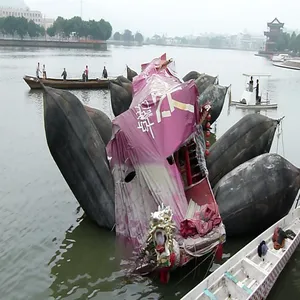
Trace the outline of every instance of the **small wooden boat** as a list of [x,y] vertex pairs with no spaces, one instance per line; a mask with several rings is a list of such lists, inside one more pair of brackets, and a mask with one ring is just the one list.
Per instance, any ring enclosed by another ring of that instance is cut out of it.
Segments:
[[275,103],[273,104],[265,103],[255,104],[253,105],[249,104],[245,104],[238,102],[233,104],[238,108],[253,109],[263,110],[264,109],[275,109],[279,106]]
[[83,80],[79,79],[67,79],[65,80],[61,79],[49,78],[45,79],[41,78],[37,79],[36,77],[26,75],[26,76],[23,77],[24,80],[28,85],[31,89],[42,89],[41,83],[42,83],[46,86],[47,86],[60,89],[108,89],[109,85],[110,79],[89,79],[88,81],[84,82]]
[[[221,300],[229,299],[233,300],[260,299],[265,299],[272,288],[281,272],[299,244],[300,240],[300,207],[294,209],[286,216],[273,225],[243,248],[187,294],[180,300],[198,300],[202,299]],[[294,239],[286,238],[284,247],[278,250],[274,249],[272,238],[276,227],[281,227],[284,231],[291,230],[295,233]],[[265,256],[259,257],[258,252],[258,247],[264,240],[268,248]],[[300,196],[298,191],[297,197]]]

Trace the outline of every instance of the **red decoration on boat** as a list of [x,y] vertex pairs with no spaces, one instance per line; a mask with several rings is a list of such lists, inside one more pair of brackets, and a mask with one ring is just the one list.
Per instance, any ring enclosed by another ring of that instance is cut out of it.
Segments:
[[207,122],[206,124],[206,128],[209,129],[211,125],[210,122]]
[[207,121],[210,121],[211,119],[211,115],[209,113],[206,118]]
[[206,148],[209,148],[210,147],[210,143],[207,139],[206,144]]
[[206,137],[210,137],[210,133],[211,134],[209,130],[208,129],[205,133]]
[[170,278],[170,270],[174,265],[176,260],[176,256],[174,252],[170,254],[170,263],[171,263],[170,267],[165,267],[160,269],[159,274],[160,278],[160,282],[164,284],[167,284]]
[[216,249],[216,252],[215,257],[217,261],[221,261],[222,260],[223,250],[223,244],[222,243],[218,244],[218,245]]
[[205,151],[205,156],[208,156],[209,154],[209,150],[207,148]]

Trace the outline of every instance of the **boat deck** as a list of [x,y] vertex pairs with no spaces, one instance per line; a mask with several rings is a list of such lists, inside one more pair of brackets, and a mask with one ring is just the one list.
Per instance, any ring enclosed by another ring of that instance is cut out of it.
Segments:
[[[182,300],[224,300],[265,299],[283,268],[300,242],[300,208],[297,208],[296,210],[275,224],[241,250],[207,278],[192,290],[192,291],[182,298]],[[272,238],[274,230],[277,226],[282,227],[285,231],[290,229],[297,235],[293,240],[286,238],[284,248],[276,251],[273,246]],[[257,253],[257,247],[263,239],[268,247],[267,254],[261,259]]]

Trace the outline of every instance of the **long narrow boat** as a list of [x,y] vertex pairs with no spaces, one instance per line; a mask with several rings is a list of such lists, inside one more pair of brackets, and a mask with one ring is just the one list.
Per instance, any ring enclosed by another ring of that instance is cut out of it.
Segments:
[[61,79],[49,78],[45,79],[41,78],[37,79],[36,77],[30,76],[25,75],[23,78],[24,80],[28,85],[31,89],[42,89],[41,83],[42,83],[46,86],[54,88],[63,89],[108,89],[109,85],[110,79],[89,79],[88,81],[84,82],[83,80],[79,79],[67,79],[65,80]]
[[[215,271],[180,300],[219,300],[232,299],[230,300],[266,299],[275,282],[299,244],[300,240],[300,207],[298,207],[289,213],[289,214],[273,225],[247,245]],[[297,235],[292,239],[286,238],[284,247],[278,250],[274,249],[272,238],[277,227],[281,227],[284,231],[291,230]],[[259,257],[258,252],[258,248],[264,240],[268,248],[265,256]],[[300,196],[298,191],[297,197]]]

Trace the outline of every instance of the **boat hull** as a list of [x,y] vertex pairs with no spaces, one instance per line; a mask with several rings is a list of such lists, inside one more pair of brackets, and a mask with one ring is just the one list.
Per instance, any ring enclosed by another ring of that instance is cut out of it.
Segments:
[[43,78],[37,79],[36,77],[28,76],[24,76],[23,78],[30,88],[35,90],[39,89],[43,89],[42,88],[41,82],[45,86],[60,89],[108,89],[110,80],[108,79],[91,79],[86,82],[83,81],[78,79],[66,79],[68,80],[56,79],[52,78],[44,79]]
[[[222,290],[230,291],[234,299],[245,300],[255,300],[266,299],[280,274],[295,251],[300,242],[300,223],[299,219],[300,213],[299,207],[270,227],[223,264],[219,268],[181,299],[181,300],[212,299],[228,299],[227,295],[222,294]],[[286,239],[286,250],[275,250],[273,247],[272,237],[276,227],[280,227],[284,230],[291,229],[296,235],[294,240]],[[248,288],[246,284],[243,285],[241,279],[231,275],[234,272],[239,271],[242,264],[246,267],[250,282],[253,278],[256,282],[253,287]],[[257,255],[257,247],[264,240],[268,248],[264,260]],[[226,290],[226,285],[230,289]]]
[[277,109],[278,105],[276,104],[259,104],[255,105],[241,104],[236,104],[236,108],[243,109],[259,109],[257,110],[264,109]]
[[283,63],[273,63],[273,65],[277,67],[289,69],[296,70],[300,70],[300,63],[298,68],[297,66],[286,65]]

